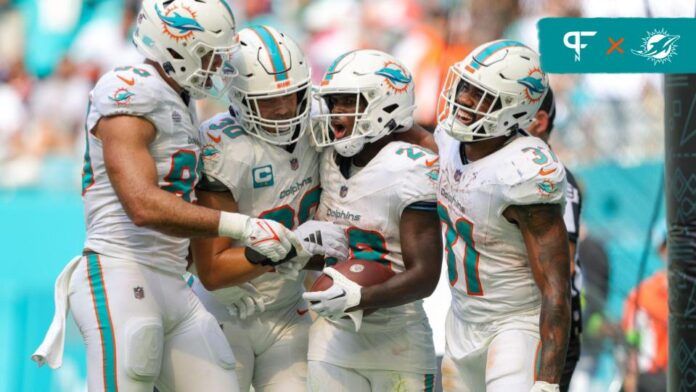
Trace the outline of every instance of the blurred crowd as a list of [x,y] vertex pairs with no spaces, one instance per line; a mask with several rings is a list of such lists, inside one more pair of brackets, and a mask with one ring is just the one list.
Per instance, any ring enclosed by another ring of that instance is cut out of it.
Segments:
[[[133,19],[139,8],[139,0],[0,0],[0,137],[0,187],[9,188],[41,185],[46,180],[45,167],[55,162],[77,162],[74,167],[78,168],[83,144],[83,119],[90,89],[102,73],[114,67],[141,61],[130,40]],[[302,43],[313,66],[313,80],[318,80],[331,61],[346,50],[371,47],[389,51],[404,61],[415,74],[419,122],[432,128],[435,122],[437,97],[448,66],[461,59],[474,47],[484,42],[502,37],[516,39],[536,48],[536,21],[546,16],[644,16],[648,14],[689,15],[688,2],[607,2],[599,0],[495,0],[230,0],[241,27],[252,24],[271,24],[293,36]],[[662,150],[661,117],[662,113],[661,78],[642,75],[552,75],[552,82],[558,101],[557,131],[550,142],[570,167],[606,160],[630,164],[660,156]],[[225,103],[202,102],[202,118],[220,109]]]

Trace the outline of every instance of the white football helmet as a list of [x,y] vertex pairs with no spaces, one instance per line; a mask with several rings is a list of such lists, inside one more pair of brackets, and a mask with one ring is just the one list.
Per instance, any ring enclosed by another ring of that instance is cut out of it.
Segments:
[[[402,63],[392,56],[377,50],[355,50],[339,56],[327,70],[320,86],[316,89],[315,97],[320,100],[319,111],[313,118],[312,134],[314,144],[318,147],[332,146],[341,156],[350,157],[361,151],[366,143],[373,142],[394,131],[407,130],[413,126],[414,96],[414,83],[410,72]],[[350,113],[332,114],[328,97],[335,94],[356,94],[355,112]],[[336,139],[331,124],[332,117],[354,116],[355,120],[352,131],[344,138]],[[362,113],[359,108],[361,96],[368,105]]]
[[[297,43],[286,35],[269,26],[255,26],[239,31],[241,50],[234,57],[231,63],[239,75],[233,80],[229,96],[233,110],[246,131],[252,135],[272,144],[285,145],[295,143],[304,133],[309,124],[310,103],[309,98],[311,85],[310,76],[310,69],[303,52]],[[258,107],[261,100],[284,96],[297,93],[297,107],[289,118],[279,119],[265,118]]]
[[[141,54],[147,58],[160,64],[167,75],[188,92],[192,98],[198,99],[210,96],[217,98],[224,96],[235,73],[233,68],[229,65],[233,52],[239,47],[235,20],[231,9],[225,0],[198,1],[194,0],[144,0],[137,21],[136,29],[133,35],[133,41]],[[202,59],[212,51],[212,57],[204,69]]]
[[[548,77],[541,69],[539,56],[536,52],[519,42],[510,40],[498,40],[481,45],[473,50],[464,60],[454,64],[450,68],[438,102],[438,124],[450,135],[459,141],[470,142],[507,135],[530,124],[534,118],[548,89]],[[457,103],[457,96],[464,90],[472,89],[477,92],[477,102],[471,107]],[[483,110],[482,103],[487,100],[491,104],[487,110]]]

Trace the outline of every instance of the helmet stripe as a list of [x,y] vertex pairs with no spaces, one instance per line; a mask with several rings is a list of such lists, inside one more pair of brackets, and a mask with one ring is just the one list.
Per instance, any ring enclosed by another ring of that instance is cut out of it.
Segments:
[[274,70],[274,76],[276,81],[284,81],[288,79],[287,68],[279,46],[275,38],[269,30],[264,26],[254,26],[250,29],[257,34],[266,48]]
[[483,62],[489,57],[498,51],[509,47],[526,46],[518,41],[508,40],[503,40],[492,44],[473,57],[470,66],[475,69],[478,69]]
[[326,71],[324,79],[324,81],[327,81],[332,80],[335,70],[339,63],[347,56],[352,53],[356,51],[357,50],[353,50],[345,53],[336,58]]
[[220,0],[229,13],[233,21],[235,20],[234,15],[230,6],[227,1],[228,0]]

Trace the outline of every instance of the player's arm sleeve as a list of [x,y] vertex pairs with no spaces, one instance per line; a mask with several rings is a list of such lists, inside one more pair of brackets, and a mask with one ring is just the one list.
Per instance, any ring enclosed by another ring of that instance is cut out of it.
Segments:
[[[128,115],[146,118],[155,125],[154,114],[158,107],[158,102],[162,101],[158,97],[153,84],[132,76],[132,73],[124,73],[123,79],[118,77],[119,73],[113,71],[103,76],[98,82],[90,94],[91,102],[102,117],[106,117],[122,115]],[[134,81],[132,85],[126,82]]]
[[502,187],[502,201],[501,206],[497,213],[502,214],[509,205],[560,204],[564,209],[566,198],[566,178],[564,166],[559,162],[553,162],[544,166],[539,165],[527,159],[511,159],[502,163],[497,175],[498,182]]
[[217,117],[202,124],[200,133],[202,146],[202,173],[201,180],[197,188],[208,191],[219,192],[229,191],[233,196],[235,200],[239,200],[241,190],[246,180],[251,181],[248,177],[248,165],[244,162],[251,162],[252,149],[244,146],[223,134],[219,128],[214,126]]

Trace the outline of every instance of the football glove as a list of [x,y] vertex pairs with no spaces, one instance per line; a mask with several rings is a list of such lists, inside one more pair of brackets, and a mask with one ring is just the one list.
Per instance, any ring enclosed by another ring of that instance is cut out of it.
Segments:
[[343,228],[330,222],[312,220],[304,223],[294,230],[294,232],[300,242],[301,248],[298,255],[288,262],[275,267],[276,271],[285,277],[294,280],[299,276],[299,272],[303,269],[312,256],[317,255],[328,257],[333,257],[341,261],[346,260],[349,254],[348,241]]
[[293,247],[298,245],[300,241],[295,238],[295,234],[279,223],[271,220],[263,219],[249,218],[246,224],[241,240],[245,246],[259,253],[272,262],[278,262],[287,258]]
[[324,291],[316,292],[307,292],[303,294],[303,298],[310,302],[310,308],[321,316],[335,320],[347,315],[353,322],[357,332],[360,328],[362,320],[363,310],[358,310],[347,312],[345,311],[360,304],[362,286],[350,280],[331,266],[323,269],[323,273],[327,275],[333,279],[333,285]]
[[229,288],[225,291],[229,292],[232,289],[236,289],[234,295],[232,296],[230,292],[225,294],[236,298],[227,298],[226,305],[227,309],[231,316],[238,317],[243,320],[251,316],[256,313],[260,313],[265,311],[265,303],[263,294],[256,289],[257,288],[250,283],[243,283],[243,284]]

